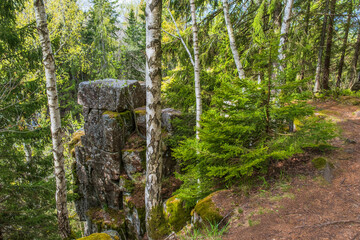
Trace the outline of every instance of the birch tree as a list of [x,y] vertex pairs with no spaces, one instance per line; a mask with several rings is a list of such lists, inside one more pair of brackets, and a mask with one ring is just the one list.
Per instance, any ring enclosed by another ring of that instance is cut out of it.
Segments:
[[326,30],[327,22],[327,18],[328,10],[329,0],[326,0],[326,3],[324,13],[324,17],[321,35],[319,47],[317,63],[316,71],[315,82],[313,92],[315,93],[320,91],[320,76],[321,72],[322,56],[325,39]]
[[64,156],[63,154],[64,150],[62,140],[62,132],[57,90],[55,70],[55,61],[51,46],[46,14],[43,0],[34,0],[34,6],[37,28],[41,45],[43,58],[43,64],[45,69],[46,85],[46,89],[50,116],[52,141],[53,149],[52,148],[54,159],[54,170],[56,182],[56,204],[60,236],[64,239],[70,237],[71,231],[68,216],[67,201],[66,182],[64,166]]
[[230,43],[230,47],[232,52],[235,63],[238,73],[240,79],[244,79],[245,77],[245,75],[243,67],[241,63],[239,53],[237,49],[235,40],[234,31],[231,23],[229,11],[229,7],[228,0],[223,0],[223,7],[225,22],[227,29],[228,34]]
[[198,36],[198,31],[196,17],[196,9],[195,0],[190,0],[190,5],[192,22],[193,38],[194,60],[194,75],[195,87],[196,109],[196,138],[199,139],[199,133],[200,123],[202,111],[201,90],[200,79],[200,62],[199,57]]
[[158,214],[161,210],[161,198],[160,194],[161,190],[162,161],[161,142],[161,82],[162,78],[161,69],[161,26],[162,0],[147,0],[146,3],[146,75],[146,118],[147,132],[146,169],[145,205],[146,209],[146,227],[149,240],[150,239],[155,239],[154,234],[155,236],[157,230],[153,225],[160,219],[157,219]]
[[279,68],[279,72],[281,72],[285,69],[284,68],[281,62],[285,59],[285,55],[284,53],[285,47],[285,43],[287,39],[288,31],[289,33],[290,23],[291,14],[292,12],[293,0],[287,0],[286,4],[285,9],[283,20],[281,27],[279,47],[278,54],[278,58],[280,61]]

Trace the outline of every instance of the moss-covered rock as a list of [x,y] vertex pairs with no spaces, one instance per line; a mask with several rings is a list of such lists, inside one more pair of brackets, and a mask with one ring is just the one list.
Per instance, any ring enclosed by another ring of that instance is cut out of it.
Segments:
[[327,160],[326,159],[322,157],[317,157],[319,158],[315,158],[311,161],[314,167],[319,170],[324,168],[326,166],[327,162]]
[[133,181],[126,175],[121,175],[120,177],[120,181],[119,185],[122,191],[128,192],[129,193],[133,192],[135,186]]
[[193,225],[197,225],[201,223],[219,223],[224,217],[222,213],[221,215],[221,210],[217,207],[215,202],[214,199],[218,194],[223,192],[225,191],[218,191],[213,193],[201,200],[196,204],[194,209],[191,211],[192,221]]
[[77,239],[80,240],[113,240],[110,235],[109,235],[105,233],[96,233],[92,234],[88,236],[81,238]]
[[72,157],[75,157],[75,147],[81,145],[81,137],[86,134],[85,133],[83,130],[78,130],[80,131],[77,131],[72,135],[71,139],[68,143],[68,145],[69,151]]
[[144,196],[145,192],[145,188],[144,184],[140,183],[135,183],[133,191],[130,195],[125,195],[123,199],[123,205],[126,215],[126,221],[127,227],[128,239],[142,239],[145,232],[145,201]]
[[107,209],[96,208],[92,208],[87,211],[87,215],[91,221],[91,222],[97,226],[99,231],[108,230],[115,230],[119,232],[126,232],[125,215],[123,211],[121,210],[117,210],[109,208]]
[[176,196],[172,197],[166,201],[164,211],[165,217],[173,231],[177,232],[182,229],[191,218],[190,214],[190,210],[185,208],[185,204],[184,204],[183,200],[182,200]]

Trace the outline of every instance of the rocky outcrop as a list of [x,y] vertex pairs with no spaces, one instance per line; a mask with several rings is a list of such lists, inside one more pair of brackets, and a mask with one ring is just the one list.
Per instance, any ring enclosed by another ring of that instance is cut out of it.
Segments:
[[[77,194],[76,205],[76,210],[81,221],[86,221],[86,235],[111,229],[116,231],[130,239],[140,239],[145,231],[144,187],[145,181],[146,161],[145,157],[146,145],[144,138],[146,134],[145,86],[138,81],[130,80],[122,80],[107,79],[81,83],[79,87],[78,101],[83,107],[83,113],[85,121],[84,132],[76,134],[76,138],[81,137],[81,142],[71,143],[74,148],[75,162],[72,166],[76,185],[73,191]],[[162,120],[164,128],[164,137],[172,132],[171,119],[179,116],[180,112],[170,109],[163,109]],[[164,164],[163,172],[165,177],[171,175],[174,170],[176,163],[171,156],[171,152],[164,144]]]

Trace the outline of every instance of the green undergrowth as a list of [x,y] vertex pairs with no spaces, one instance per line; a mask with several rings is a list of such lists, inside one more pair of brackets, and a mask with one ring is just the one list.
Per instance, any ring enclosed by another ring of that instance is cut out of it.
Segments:
[[229,227],[229,225],[227,224],[223,226],[217,223],[208,222],[208,223],[202,225],[202,227],[194,228],[188,229],[190,228],[185,228],[185,231],[179,236],[181,240],[221,240],[223,235],[228,231]]
[[[176,175],[184,184],[174,193],[187,202],[187,207],[194,207],[197,201],[212,192],[222,188],[229,188],[236,184],[242,184],[255,177],[268,176],[268,166],[277,162],[286,161],[296,154],[302,153],[308,149],[321,150],[323,146],[329,146],[328,141],[339,134],[337,127],[334,123],[314,114],[314,108],[284,87],[276,100],[272,101],[266,98],[266,85],[259,85],[247,80],[241,81],[234,80],[230,82],[224,81],[219,89],[215,93],[212,99],[212,108],[203,113],[199,135],[200,141],[192,137],[185,137],[174,149],[174,155],[181,165],[182,171]],[[295,129],[290,131],[293,126],[295,122]],[[243,91],[244,87],[248,91]]]

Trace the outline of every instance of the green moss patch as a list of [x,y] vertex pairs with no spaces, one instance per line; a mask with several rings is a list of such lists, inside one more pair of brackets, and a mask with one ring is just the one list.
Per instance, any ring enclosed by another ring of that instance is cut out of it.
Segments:
[[135,109],[134,110],[135,114],[140,115],[145,115],[146,113],[146,107],[140,107]]
[[150,213],[150,216],[148,224],[148,234],[151,238],[156,240],[158,239],[162,239],[162,238],[170,233],[170,228],[168,223],[166,220],[163,209],[161,205],[154,207]]
[[121,185],[124,191],[131,193],[132,193],[135,187],[134,182],[126,176],[125,175],[121,175],[120,178]]
[[326,165],[327,161],[326,159],[322,157],[317,157],[319,158],[315,158],[311,161],[313,165],[316,169],[320,169],[319,170],[324,168]]
[[81,145],[81,136],[85,135],[85,133],[82,129],[82,131],[78,131],[73,134],[71,139],[68,143],[68,146],[70,154],[73,157],[75,157],[75,147]]
[[205,221],[207,221],[213,223],[217,223],[221,221],[223,217],[220,213],[220,209],[216,208],[215,204],[212,200],[212,198],[216,192],[212,194],[211,194],[205,198],[199,201],[196,205],[194,209],[195,212]]
[[110,111],[106,111],[102,114],[104,115],[108,115],[111,119],[115,119],[120,125],[124,125],[126,123],[132,122],[133,120],[133,113],[132,115],[131,111],[117,112]]
[[93,234],[92,234],[86,237],[80,238],[77,240],[112,240],[112,239],[108,234],[104,233],[95,233]]
[[166,201],[166,204],[165,217],[169,224],[172,230],[176,232],[180,231],[186,224],[186,222],[190,220],[191,216],[190,215],[190,210],[187,210],[183,201],[175,196],[172,197]]

